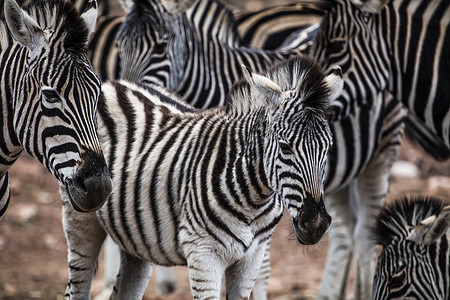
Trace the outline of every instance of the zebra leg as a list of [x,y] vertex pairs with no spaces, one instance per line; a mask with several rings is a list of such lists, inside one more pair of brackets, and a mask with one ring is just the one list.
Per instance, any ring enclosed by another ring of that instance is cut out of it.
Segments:
[[271,273],[270,254],[270,241],[268,241],[265,248],[264,257],[253,289],[252,294],[253,299],[264,300],[268,300],[267,293],[267,288]]
[[8,173],[6,173],[1,177],[0,178],[0,220],[1,220],[8,206],[10,199],[10,192],[9,177]]
[[122,299],[139,300],[143,298],[146,289],[152,272],[152,264],[148,262],[135,257],[128,253],[121,250],[121,261],[120,268],[113,291],[111,296],[111,300],[117,299],[118,300]]
[[106,235],[106,233],[98,222],[95,213],[80,213],[75,211],[67,200],[69,198],[64,198],[65,192],[62,187],[60,190],[63,201],[63,226],[68,246],[69,280],[64,298],[67,299],[90,299],[90,290],[92,281],[97,265],[98,255]]
[[158,291],[158,293],[162,295],[166,295],[171,293],[175,291],[176,287],[176,279],[173,270],[169,267],[155,265],[156,280]]
[[327,197],[329,210],[332,216],[332,222],[329,233],[329,246],[327,258],[322,280],[317,299],[326,300],[333,300],[344,299],[346,286],[346,281],[351,264],[353,253],[353,232],[355,224],[355,218],[350,200],[356,196],[355,193],[354,183],[332,194]]
[[[258,275],[265,253],[266,247],[266,243],[255,245],[255,251],[247,250],[248,254],[227,269],[225,274],[226,276],[226,299],[249,299],[250,295],[255,284],[255,281]],[[253,299],[261,299],[254,296]]]

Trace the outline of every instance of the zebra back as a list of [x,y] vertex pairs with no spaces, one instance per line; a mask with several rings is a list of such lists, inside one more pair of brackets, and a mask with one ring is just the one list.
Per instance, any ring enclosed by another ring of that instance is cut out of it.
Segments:
[[89,34],[94,30],[96,18],[96,3],[92,2],[85,12],[80,14],[71,3],[60,1],[35,1],[23,11],[14,0],[6,0],[4,4],[5,17],[0,23],[0,60],[3,67],[0,71],[0,92],[2,112],[0,119],[2,131],[0,153],[0,209],[4,210],[9,200],[8,182],[4,176],[11,165],[24,149],[43,164],[69,191],[71,204],[80,211],[91,211],[99,208],[111,191],[111,182],[110,175],[105,163],[96,131],[96,109],[98,97],[100,93],[100,82],[87,59],[85,50]]
[[387,205],[381,210],[374,227],[374,238],[382,247],[378,260],[374,281],[373,292],[373,299],[447,299],[450,295],[450,234],[448,230],[450,226],[450,203],[433,197],[420,197],[402,198]]
[[164,86],[180,95],[186,101],[199,108],[203,108],[225,104],[226,94],[233,83],[242,77],[241,64],[247,65],[255,72],[261,72],[265,70],[276,62],[299,54],[299,49],[288,49],[284,51],[264,51],[243,46],[233,15],[223,4],[218,1],[199,0],[188,12],[175,15],[168,14],[160,4],[149,1],[135,1],[130,0],[131,8],[117,35],[117,40],[121,65],[121,78],[145,84],[156,84]]

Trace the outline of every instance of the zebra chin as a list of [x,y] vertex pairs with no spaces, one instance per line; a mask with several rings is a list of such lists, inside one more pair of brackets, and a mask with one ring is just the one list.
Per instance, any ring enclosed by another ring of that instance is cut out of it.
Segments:
[[67,189],[71,204],[74,209],[79,212],[92,212],[101,208],[112,192],[112,181],[111,174],[102,155],[99,155],[92,152],[87,155],[82,155],[86,158],[82,167],[78,169],[72,178],[66,180],[65,185]]
[[319,242],[328,229],[331,224],[332,219],[326,210],[325,205],[323,200],[323,196],[321,196],[319,201],[317,202],[312,195],[308,193],[306,198],[304,201],[304,208],[300,216],[293,219],[293,225],[294,229],[297,239],[301,244],[306,245],[313,245]]

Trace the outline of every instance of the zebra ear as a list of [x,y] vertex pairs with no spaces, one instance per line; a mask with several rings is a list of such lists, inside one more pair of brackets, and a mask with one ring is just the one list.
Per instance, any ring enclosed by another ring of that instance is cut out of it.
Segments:
[[330,102],[334,100],[340,96],[342,92],[344,84],[342,77],[342,71],[340,67],[336,65],[330,72],[326,77],[325,79],[329,88],[330,88],[330,95],[329,100]]
[[97,1],[95,0],[90,0],[88,5],[86,6],[85,10],[81,15],[81,17],[85,22],[89,31],[88,37],[88,41],[90,36],[94,31],[95,31],[97,19]]
[[270,104],[278,105],[283,95],[283,93],[280,86],[268,78],[264,76],[253,73],[247,66],[241,65],[242,66],[245,79],[249,82],[252,87],[254,88],[267,99]]
[[449,230],[450,224],[450,204],[442,209],[437,216],[431,216],[427,218],[415,227],[409,235],[407,239],[415,242],[419,244],[429,245],[435,242],[443,236]]
[[185,12],[187,10],[194,5],[194,3],[198,0],[161,0],[161,3],[167,11],[171,14],[176,14]]
[[4,5],[4,9],[5,19],[8,27],[12,35],[15,40],[35,53],[40,52],[45,43],[45,35],[43,31],[34,19],[30,16],[24,11],[20,7],[15,0],[5,0]]
[[387,4],[388,0],[351,0],[351,2],[358,6],[363,12],[372,13],[379,13],[383,7]]

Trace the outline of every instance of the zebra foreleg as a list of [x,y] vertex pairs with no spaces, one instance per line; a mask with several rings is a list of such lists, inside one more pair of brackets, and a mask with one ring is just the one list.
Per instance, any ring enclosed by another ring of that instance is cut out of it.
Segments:
[[264,257],[253,289],[252,294],[252,298],[255,300],[268,300],[267,293],[267,288],[271,273],[270,254],[270,240],[266,245],[264,252]]
[[64,299],[90,299],[90,290],[92,281],[97,265],[98,255],[106,235],[103,229],[97,220],[95,213],[79,213],[74,210],[67,200],[67,195],[64,187],[60,189],[63,202],[63,225],[68,247],[69,280]]
[[325,269],[323,275],[321,285],[317,299],[324,300],[333,300],[344,299],[346,286],[346,281],[351,264],[353,253],[353,232],[355,224],[355,218],[350,199],[355,197],[354,192],[354,185],[351,185],[339,191],[328,196],[327,198],[329,210],[331,212],[333,221],[330,227],[329,236],[329,246]]
[[[227,300],[234,300],[238,299],[245,300],[249,298],[255,284],[255,281],[258,275],[263,259],[265,255],[266,243],[255,246],[255,251],[248,250],[248,254],[240,260],[231,266],[227,268],[225,275],[226,277],[226,292]],[[255,298],[255,294],[253,299],[261,299],[259,298]]]
[[121,250],[121,264],[110,300],[121,299],[138,300],[142,299],[150,278],[152,271],[152,264],[135,257]]

